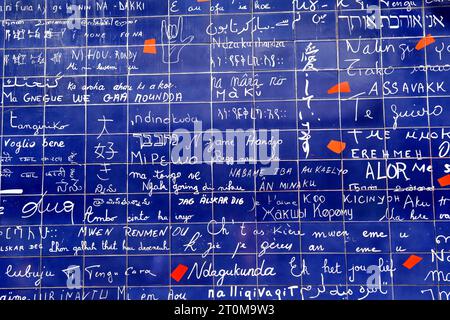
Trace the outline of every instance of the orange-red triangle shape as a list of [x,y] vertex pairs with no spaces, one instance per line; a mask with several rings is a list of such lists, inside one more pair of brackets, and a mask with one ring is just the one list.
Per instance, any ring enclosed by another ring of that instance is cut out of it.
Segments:
[[351,91],[350,85],[349,82],[342,82],[332,87],[328,90],[328,94],[341,93],[350,93]]
[[416,45],[415,49],[417,50],[421,50],[427,46],[435,42],[436,41],[432,35],[430,34],[428,34],[428,35],[422,38]]

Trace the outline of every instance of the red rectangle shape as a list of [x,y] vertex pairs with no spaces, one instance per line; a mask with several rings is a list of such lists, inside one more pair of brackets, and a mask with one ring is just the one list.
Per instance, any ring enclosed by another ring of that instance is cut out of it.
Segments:
[[415,255],[411,255],[403,264],[404,267],[410,270],[421,261],[423,260],[423,258]]
[[438,183],[439,183],[441,187],[445,187],[450,186],[450,174],[449,174],[445,176],[440,178],[439,180],[438,178]]
[[156,39],[152,38],[152,39],[145,40],[143,52],[147,54],[155,54],[157,53],[156,44]]
[[182,264],[180,264],[172,271],[171,275],[172,279],[173,279],[178,282],[180,281],[188,270],[188,267]]

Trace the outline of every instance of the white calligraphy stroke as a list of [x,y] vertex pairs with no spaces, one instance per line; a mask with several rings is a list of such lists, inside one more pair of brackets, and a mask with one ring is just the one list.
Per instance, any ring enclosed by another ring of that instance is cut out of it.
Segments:
[[0,195],[19,195],[23,194],[23,189],[9,189],[5,190],[0,190]]

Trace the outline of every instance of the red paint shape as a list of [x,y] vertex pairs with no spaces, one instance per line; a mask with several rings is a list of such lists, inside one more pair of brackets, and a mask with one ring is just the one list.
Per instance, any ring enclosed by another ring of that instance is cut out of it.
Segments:
[[153,38],[151,39],[146,40],[144,44],[144,48],[143,52],[147,54],[155,54],[157,53],[156,44],[156,39]]
[[430,34],[428,34],[428,35],[422,38],[416,45],[415,49],[417,50],[421,50],[427,46],[435,42],[436,41],[432,35]]
[[445,187],[450,186],[450,174],[449,174],[445,176],[440,178],[439,180],[438,178],[438,183],[439,183],[441,187]]
[[341,154],[345,149],[346,147],[346,143],[344,142],[333,140],[332,140],[328,143],[327,147],[328,149],[337,154]]
[[328,94],[341,93],[350,93],[351,91],[350,85],[349,82],[342,82],[332,87],[328,90]]
[[200,3],[204,2],[208,2],[211,0],[198,0],[196,1]]
[[404,267],[410,270],[421,261],[423,260],[423,258],[415,255],[411,255],[403,264]]
[[188,267],[182,264],[180,264],[172,271],[171,275],[172,279],[173,279],[178,282],[180,281],[188,270]]

